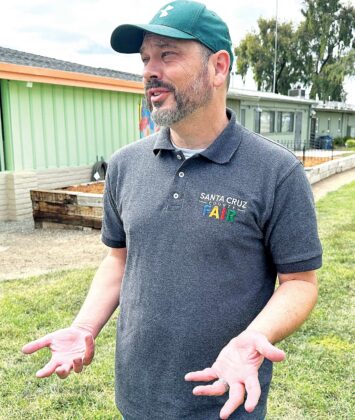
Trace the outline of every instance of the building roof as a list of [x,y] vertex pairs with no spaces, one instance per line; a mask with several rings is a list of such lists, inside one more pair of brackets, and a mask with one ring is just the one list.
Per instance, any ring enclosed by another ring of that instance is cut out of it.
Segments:
[[65,61],[43,56],[7,48],[1,47],[0,45],[0,62],[15,64],[25,66],[35,67],[81,73],[99,76],[116,78],[117,79],[141,82],[142,78],[140,75],[103,68],[87,66]]
[[143,94],[144,90],[141,76],[135,74],[102,68],[97,68],[64,61],[11,49],[0,47],[0,79],[20,81],[35,83],[40,83],[89,88],[122,92]]
[[353,105],[341,102],[330,101],[328,102],[318,102],[313,108],[317,111],[335,112],[346,113],[355,113],[355,106]]
[[317,101],[303,98],[299,97],[295,97],[267,92],[256,91],[244,89],[230,88],[227,97],[231,99],[250,99],[258,101],[263,100],[270,100],[278,102],[282,102],[295,103],[307,105],[312,105],[317,103]]

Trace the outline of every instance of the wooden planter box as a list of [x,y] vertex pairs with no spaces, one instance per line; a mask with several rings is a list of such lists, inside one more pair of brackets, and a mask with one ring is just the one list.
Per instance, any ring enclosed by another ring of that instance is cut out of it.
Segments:
[[[88,228],[101,229],[102,224],[103,204],[103,194],[82,192],[78,191],[72,191],[65,189],[46,190],[42,189],[30,190],[33,212],[33,216],[35,223],[35,227],[39,228],[48,227],[71,228],[81,229]],[[82,184],[86,186],[91,184]],[[77,188],[81,186],[73,186]]]

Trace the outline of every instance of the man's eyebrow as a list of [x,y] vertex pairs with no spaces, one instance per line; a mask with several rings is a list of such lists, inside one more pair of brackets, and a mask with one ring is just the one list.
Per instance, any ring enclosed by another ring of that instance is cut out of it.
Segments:
[[[179,49],[177,48],[179,47],[171,43],[167,42],[154,42],[154,46],[155,46],[162,49],[165,48]],[[145,48],[143,47],[142,46],[139,50],[140,55],[141,54],[144,53]]]

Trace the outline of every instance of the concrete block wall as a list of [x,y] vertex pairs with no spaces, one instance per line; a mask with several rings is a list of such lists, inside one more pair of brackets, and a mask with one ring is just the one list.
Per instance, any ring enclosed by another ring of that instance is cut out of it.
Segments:
[[8,172],[0,172],[0,220],[6,220],[8,213],[8,201],[7,197],[8,193],[7,188],[7,184]]
[[59,168],[37,171],[5,172],[0,173],[0,221],[17,220],[32,218],[32,204],[30,196],[30,190],[38,188],[45,189],[54,189],[77,184],[88,182],[90,181],[92,166],[82,166],[84,167],[66,168]]
[[36,173],[31,171],[25,172],[10,173],[7,180],[8,194],[7,198],[8,202],[8,216],[9,220],[20,220],[26,217],[32,213],[32,206],[29,192],[31,188],[36,188],[37,182]]
[[344,172],[355,167],[355,154],[342,158],[332,160],[316,166],[311,168],[305,168],[307,177],[310,183],[312,184],[316,183],[337,173]]

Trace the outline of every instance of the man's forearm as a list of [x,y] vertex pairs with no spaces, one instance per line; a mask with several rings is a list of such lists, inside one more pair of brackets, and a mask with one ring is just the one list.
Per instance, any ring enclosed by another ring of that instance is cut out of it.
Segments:
[[249,326],[248,329],[263,333],[271,343],[275,343],[283,339],[299,328],[307,318],[315,305],[317,300],[318,292],[316,281],[312,282],[297,279],[283,282],[275,292],[265,307]]
[[109,253],[104,259],[100,265],[95,275],[86,298],[79,312],[72,325],[78,327],[83,328],[91,332],[95,338],[119,304],[120,289],[125,267],[126,253],[126,249],[121,249],[113,250],[111,249]]

